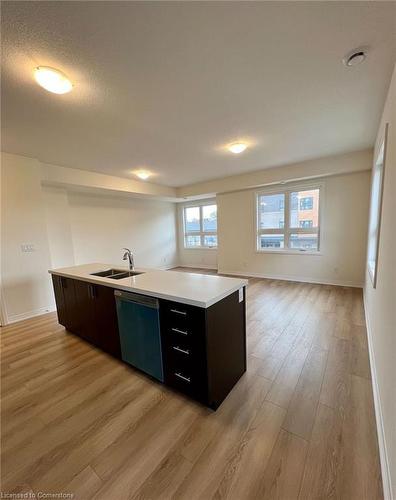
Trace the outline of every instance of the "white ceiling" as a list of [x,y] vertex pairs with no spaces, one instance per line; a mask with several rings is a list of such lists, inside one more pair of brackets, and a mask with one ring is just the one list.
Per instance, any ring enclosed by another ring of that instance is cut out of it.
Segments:
[[[16,2],[2,2],[2,134],[3,150],[37,158],[44,162],[127,177],[133,169],[143,166],[157,173],[152,182],[175,186],[231,175],[372,146],[395,59],[396,2],[177,2]],[[36,65],[53,66],[65,72],[76,86],[71,93],[60,96],[46,92],[34,83],[32,72]],[[366,62],[356,68],[346,69],[340,61],[350,49],[366,44],[371,48]],[[246,139],[252,145],[244,154],[235,156],[224,150],[223,145],[238,139]]]

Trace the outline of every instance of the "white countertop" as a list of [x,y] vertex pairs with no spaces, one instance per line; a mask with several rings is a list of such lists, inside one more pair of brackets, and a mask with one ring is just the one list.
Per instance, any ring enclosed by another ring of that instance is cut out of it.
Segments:
[[211,275],[140,268],[136,268],[135,272],[142,272],[142,274],[117,280],[106,277],[92,276],[91,273],[113,268],[127,271],[128,267],[96,263],[50,270],[49,273],[107,286],[117,289],[133,292],[205,308],[209,307],[234,292],[247,285],[248,280]]

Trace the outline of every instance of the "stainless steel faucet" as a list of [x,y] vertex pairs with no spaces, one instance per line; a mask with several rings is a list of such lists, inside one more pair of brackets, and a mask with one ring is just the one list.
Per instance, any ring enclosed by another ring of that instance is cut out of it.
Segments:
[[130,249],[126,248],[124,248],[122,249],[126,251],[125,252],[123,256],[123,260],[128,260],[129,264],[129,271],[133,271],[135,269],[134,262],[134,258],[132,253]]

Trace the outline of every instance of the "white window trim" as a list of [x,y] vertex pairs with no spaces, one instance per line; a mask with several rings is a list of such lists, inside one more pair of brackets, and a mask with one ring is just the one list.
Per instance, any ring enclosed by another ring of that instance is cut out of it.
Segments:
[[[382,211],[384,184],[385,170],[387,150],[388,130],[388,122],[385,126],[384,137],[373,167],[371,181],[370,205],[368,235],[367,258],[367,266],[369,275],[374,289],[376,288],[377,282],[378,263],[380,246],[380,240],[382,216]],[[373,189],[374,185],[373,184],[375,175],[379,175],[377,198],[376,202],[377,209],[375,214],[373,211],[374,196]]]
[[[214,246],[204,245],[204,236],[218,235],[218,231],[203,231],[203,206],[217,205],[216,200],[206,200],[204,201],[184,204],[181,208],[182,208],[182,227],[183,249],[186,250],[202,250],[217,251],[218,245]],[[200,231],[193,231],[185,232],[185,213],[186,209],[193,207],[199,207],[200,213]],[[193,247],[195,246],[186,246],[186,236],[200,236],[201,246]]]
[[[323,255],[322,235],[323,231],[323,216],[324,190],[324,182],[314,183],[293,183],[282,185],[273,186],[254,192],[254,212],[255,216],[254,225],[255,229],[254,234],[254,244],[255,252],[259,254],[268,254],[268,253],[284,255],[302,255],[319,256]],[[258,244],[260,232],[258,225],[259,221],[259,204],[258,202],[260,195],[278,194],[285,193],[284,220],[284,228],[269,229],[261,230],[267,234],[280,234],[284,235],[285,241],[285,248],[281,249],[260,249]],[[290,215],[289,206],[289,192],[312,190],[319,189],[319,212],[318,214],[319,228],[289,228],[289,222]],[[290,234],[301,233],[311,234],[316,231],[318,235],[318,250],[295,250],[288,248]]]

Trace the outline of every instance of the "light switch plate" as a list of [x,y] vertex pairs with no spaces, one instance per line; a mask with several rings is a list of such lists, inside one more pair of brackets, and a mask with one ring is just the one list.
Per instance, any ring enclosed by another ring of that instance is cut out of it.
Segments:
[[32,243],[28,243],[30,244],[22,244],[21,247],[21,251],[24,253],[30,253],[35,251],[35,245]]

